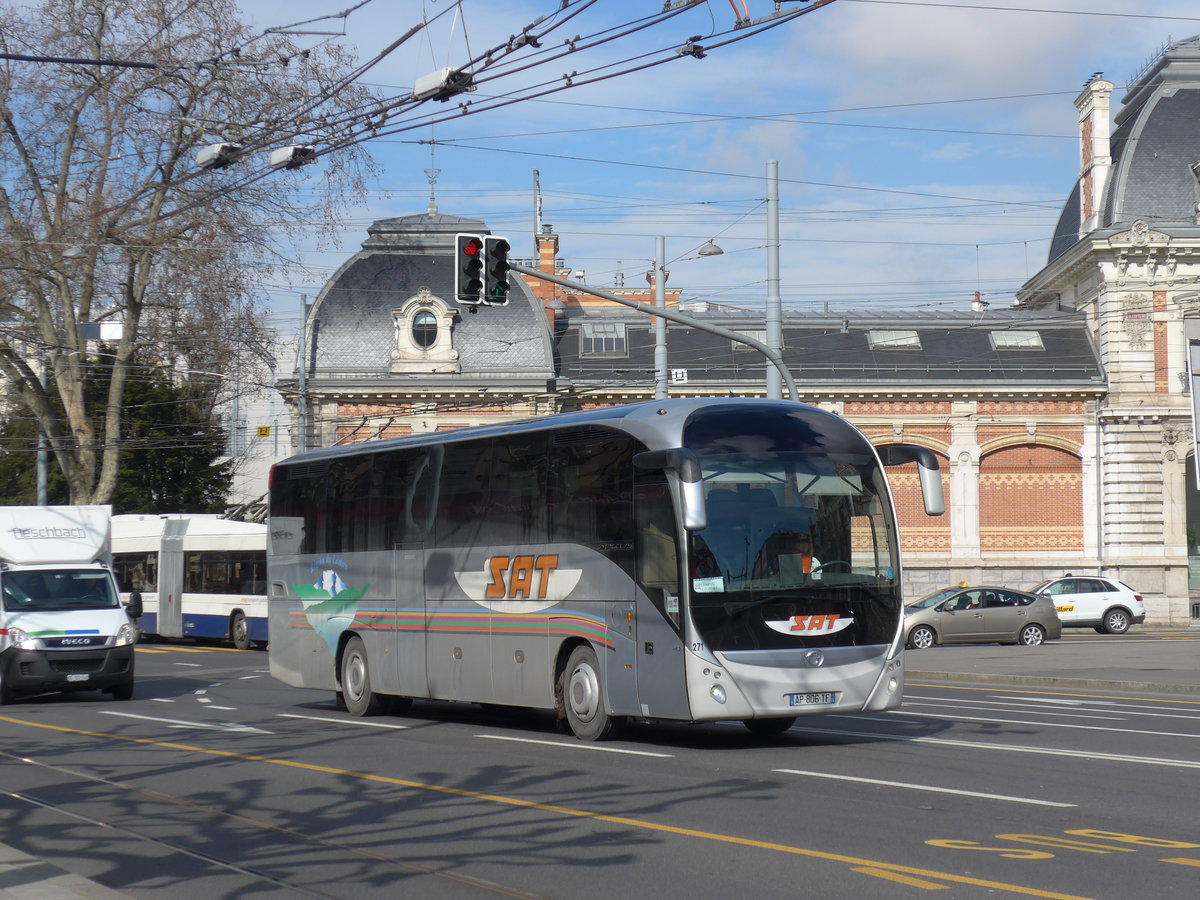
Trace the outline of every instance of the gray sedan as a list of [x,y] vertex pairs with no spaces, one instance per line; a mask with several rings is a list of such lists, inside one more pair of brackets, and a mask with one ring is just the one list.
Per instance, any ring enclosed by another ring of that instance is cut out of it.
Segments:
[[1062,626],[1053,602],[1047,597],[1000,587],[975,586],[943,589],[905,607],[905,640],[908,648],[925,649],[937,644],[996,642],[1037,646],[1047,640],[1060,638]]

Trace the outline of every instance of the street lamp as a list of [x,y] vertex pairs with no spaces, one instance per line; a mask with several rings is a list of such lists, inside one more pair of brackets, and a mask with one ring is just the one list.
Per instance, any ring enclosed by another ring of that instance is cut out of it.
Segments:
[[722,248],[716,245],[714,241],[710,240],[698,249],[698,255],[704,257],[722,255],[724,252]]

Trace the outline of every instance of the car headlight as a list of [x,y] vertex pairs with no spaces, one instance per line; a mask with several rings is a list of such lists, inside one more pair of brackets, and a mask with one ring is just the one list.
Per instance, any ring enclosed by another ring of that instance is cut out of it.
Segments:
[[133,643],[133,632],[129,623],[125,623],[120,626],[114,642],[114,646],[125,646]]
[[28,635],[22,628],[10,627],[8,630],[8,634],[11,644],[21,650],[36,650],[38,645],[37,639]]

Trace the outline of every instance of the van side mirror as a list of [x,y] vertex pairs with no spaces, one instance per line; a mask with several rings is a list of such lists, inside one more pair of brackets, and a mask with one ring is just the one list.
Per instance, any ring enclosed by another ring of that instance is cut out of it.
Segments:
[[143,608],[142,595],[140,591],[135,590],[130,593],[130,598],[126,606],[126,611],[128,616],[134,619],[140,618],[143,614]]

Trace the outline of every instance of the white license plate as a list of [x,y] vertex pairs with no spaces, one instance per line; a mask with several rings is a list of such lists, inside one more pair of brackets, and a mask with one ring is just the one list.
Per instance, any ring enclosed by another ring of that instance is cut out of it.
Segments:
[[89,680],[89,674],[68,674],[65,679],[69,682],[83,682]]
[[837,692],[811,692],[785,695],[789,705],[793,707],[800,706],[830,705],[837,702]]

